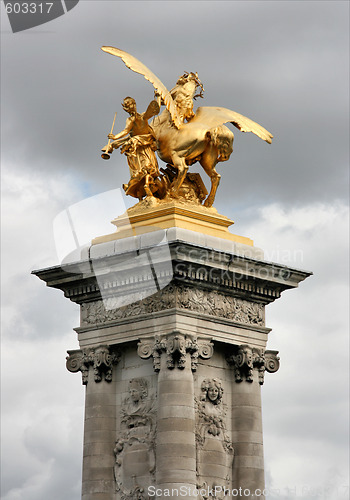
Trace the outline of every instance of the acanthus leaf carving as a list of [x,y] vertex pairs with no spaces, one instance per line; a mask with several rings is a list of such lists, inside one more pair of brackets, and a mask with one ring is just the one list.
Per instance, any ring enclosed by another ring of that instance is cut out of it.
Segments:
[[179,285],[177,289],[176,306],[179,308],[232,320],[240,323],[263,326],[264,324],[264,308],[263,304],[253,302],[243,299],[215,290],[207,290],[183,285]]
[[264,326],[264,305],[260,303],[250,301],[232,296],[228,294],[215,290],[206,290],[189,286],[182,284],[170,284],[160,291],[143,299],[122,307],[117,308],[113,308],[113,297],[81,305],[81,321],[83,326],[100,324],[156,312],[169,309],[176,308],[180,310],[185,310],[232,320],[240,323],[259,326]]
[[176,292],[175,286],[170,284],[159,292],[121,307],[112,307],[115,301],[113,297],[81,305],[81,319],[82,325],[94,325],[146,314],[168,309],[175,307],[175,300]]

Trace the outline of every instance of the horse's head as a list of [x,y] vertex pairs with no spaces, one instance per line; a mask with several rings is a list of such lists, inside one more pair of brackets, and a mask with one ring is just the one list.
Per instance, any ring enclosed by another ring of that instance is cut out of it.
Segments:
[[199,86],[200,92],[192,97],[195,99],[198,97],[203,97],[204,89],[204,87],[198,76],[198,73],[189,72],[185,72],[176,82],[176,86],[186,87],[187,90],[187,88],[191,88],[192,92],[191,93],[195,94],[196,90]]

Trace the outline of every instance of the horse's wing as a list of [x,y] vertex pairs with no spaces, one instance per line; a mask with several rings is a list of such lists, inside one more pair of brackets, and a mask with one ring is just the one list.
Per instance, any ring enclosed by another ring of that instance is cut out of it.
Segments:
[[120,49],[108,46],[104,46],[100,48],[109,54],[114,55],[122,59],[122,60],[129,69],[144,76],[146,80],[152,83],[157,92],[160,94],[167,108],[176,127],[179,129],[182,123],[178,116],[175,104],[170,93],[158,77],[141,62],[133,56],[126,52]]
[[195,123],[197,122],[202,124],[209,128],[213,128],[224,124],[225,123],[230,122],[243,132],[252,132],[266,142],[271,143],[273,135],[260,125],[248,118],[234,111],[220,107],[199,107],[196,112],[194,117],[191,119],[190,123]]

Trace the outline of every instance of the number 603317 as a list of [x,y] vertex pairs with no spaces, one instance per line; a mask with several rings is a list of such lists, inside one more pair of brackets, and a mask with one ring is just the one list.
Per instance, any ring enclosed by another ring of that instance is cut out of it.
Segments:
[[35,3],[33,2],[30,3],[22,2],[11,3],[9,2],[5,4],[6,12],[9,14],[37,14],[37,13],[41,14],[43,13],[48,14],[53,6],[53,2],[50,3],[46,2]]

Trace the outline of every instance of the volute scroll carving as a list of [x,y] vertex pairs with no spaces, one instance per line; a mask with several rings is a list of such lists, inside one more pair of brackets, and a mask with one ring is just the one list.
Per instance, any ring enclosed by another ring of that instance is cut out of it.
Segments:
[[143,359],[147,359],[153,356],[153,364],[155,372],[159,372],[161,367],[161,354],[166,353],[166,364],[167,368],[172,370],[176,367],[181,370],[186,366],[187,353],[190,353],[191,363],[191,370],[196,371],[198,363],[198,357],[205,359],[209,359],[213,353],[213,342],[206,342],[202,340],[198,342],[194,336],[185,335],[177,331],[168,335],[158,336],[148,339],[142,339],[138,344],[138,355]]
[[245,380],[251,384],[253,381],[253,371],[255,368],[258,372],[259,385],[263,385],[265,372],[274,373],[279,369],[279,362],[278,351],[266,350],[257,348],[253,348],[246,344],[236,347],[233,353],[226,358],[228,363],[233,366],[236,382],[239,383]]
[[198,341],[198,354],[200,358],[205,359],[210,359],[212,356],[214,352],[214,344],[211,342]]
[[74,373],[80,371],[82,374],[82,384],[87,386],[89,369],[92,366],[94,375],[94,382],[100,382],[103,378],[107,383],[112,381],[113,368],[119,361],[121,355],[119,350],[113,349],[107,345],[101,345],[94,348],[88,348],[80,350],[71,350],[67,351],[68,355],[66,359],[66,366],[69,371]]
[[279,370],[280,363],[280,359],[277,355],[279,351],[272,350],[269,350],[265,351],[265,366],[266,370],[270,373],[274,373]]

